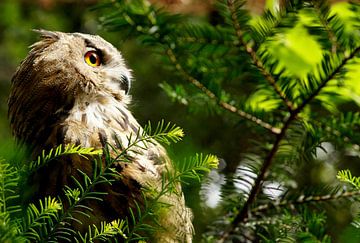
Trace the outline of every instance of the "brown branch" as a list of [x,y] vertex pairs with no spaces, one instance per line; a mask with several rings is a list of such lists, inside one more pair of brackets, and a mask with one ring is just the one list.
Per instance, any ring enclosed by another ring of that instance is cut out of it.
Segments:
[[260,170],[260,172],[251,190],[248,198],[239,213],[237,214],[229,227],[229,229],[225,231],[221,238],[219,242],[222,242],[230,236],[235,230],[237,225],[245,220],[248,216],[249,210],[261,188],[262,184],[278,150],[280,143],[285,136],[287,131],[291,124],[297,117],[297,116],[304,108],[307,105],[315,98],[326,85],[327,83],[335,77],[346,64],[352,58],[360,51],[360,46],[351,52],[348,56],[344,58],[341,62],[320,84],[316,90],[295,109],[291,111],[289,118],[285,122],[279,134],[277,134],[276,139],[273,145]]
[[206,87],[199,81],[187,73],[178,61],[175,55],[171,49],[170,48],[166,50],[166,54],[167,54],[170,60],[174,65],[178,72],[182,74],[187,80],[199,89],[210,98],[214,100],[224,109],[238,115],[239,116],[252,122],[268,130],[274,134],[276,135],[280,133],[280,129],[272,126],[272,125],[242,110],[241,110],[234,106],[226,102],[222,101],[211,91]]
[[275,79],[272,75],[271,73],[266,70],[264,65],[257,55],[253,48],[247,43],[245,41],[243,37],[243,33],[241,29],[240,24],[237,19],[236,13],[236,9],[234,5],[234,0],[227,0],[227,4],[231,14],[231,17],[235,31],[240,43],[245,49],[245,50],[251,58],[253,64],[254,64],[277,94],[283,100],[289,111],[293,110],[293,103],[289,100],[288,99],[285,94],[277,84]]
[[205,38],[201,38],[186,36],[182,36],[184,37],[177,37],[176,40],[178,43],[182,43],[183,42],[193,44],[193,43],[200,44],[211,43],[209,44],[216,45],[222,45],[228,47],[238,46],[239,45],[238,40],[232,41],[224,41],[212,40],[209,42],[209,40]]
[[271,150],[267,156],[261,168],[258,176],[255,181],[248,198],[243,206],[241,210],[236,216],[232,222],[228,230],[224,232],[219,242],[223,242],[235,231],[236,227],[239,223],[243,222],[248,216],[250,205],[254,202],[257,195],[261,188],[264,179],[266,175],[278,150],[280,143],[285,136],[286,132],[290,125],[292,121],[296,119],[296,114],[292,113],[291,115],[285,123],[281,131],[276,137],[276,139]]
[[251,210],[251,213],[256,213],[263,212],[270,209],[275,208],[280,208],[284,206],[291,205],[298,205],[305,204],[313,202],[322,202],[340,199],[342,198],[346,198],[358,196],[360,195],[360,190],[355,190],[357,191],[347,191],[339,193],[323,195],[313,196],[306,196],[308,197],[303,196],[297,197],[299,198],[293,201],[291,200],[285,200],[275,203],[270,203],[261,205]]

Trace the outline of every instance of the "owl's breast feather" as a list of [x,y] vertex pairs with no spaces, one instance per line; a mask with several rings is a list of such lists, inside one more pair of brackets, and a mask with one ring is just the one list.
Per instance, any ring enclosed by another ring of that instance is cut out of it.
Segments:
[[[110,97],[99,97],[91,99],[81,99],[76,101],[68,116],[61,125],[67,128],[64,137],[64,144],[76,144],[85,147],[90,147],[98,149],[103,147],[105,142],[120,150],[126,148],[130,145],[136,142],[137,134],[142,133],[142,129],[129,110],[122,103],[115,99]],[[153,144],[142,141],[127,152],[128,157],[132,158],[131,164],[127,168],[127,173],[136,178],[141,185],[147,180],[158,179],[163,168],[167,158],[165,150],[159,145],[155,146]]]

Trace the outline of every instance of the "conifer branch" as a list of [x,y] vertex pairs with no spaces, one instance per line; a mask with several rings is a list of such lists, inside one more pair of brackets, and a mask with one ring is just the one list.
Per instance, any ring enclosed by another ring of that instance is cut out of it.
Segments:
[[[137,221],[133,228],[128,232],[128,239],[124,242],[130,242],[134,235],[140,236],[136,232],[144,227],[144,223],[148,217],[155,217],[155,208],[162,204],[167,207],[174,205],[168,205],[161,202],[161,198],[167,194],[172,193],[177,193],[178,188],[178,184],[182,182],[184,178],[198,179],[200,181],[202,176],[204,172],[207,173],[212,169],[217,168],[219,161],[217,157],[213,155],[208,155],[196,154],[194,157],[187,160],[180,164],[174,164],[175,170],[170,170],[164,175],[161,187],[159,191],[156,188],[146,187],[144,189],[149,191],[153,191],[153,193],[149,193],[154,195],[154,196],[149,203],[144,195],[145,207],[144,213],[141,212],[139,205],[135,202],[138,212],[139,217]],[[134,219],[135,215],[130,207],[133,222],[135,223],[136,220]],[[151,227],[149,224],[147,227]]]
[[255,25],[251,27],[252,31],[252,37],[254,37],[255,47],[254,46],[255,51],[259,49],[260,46],[272,37],[277,33],[284,27],[289,28],[288,22],[285,22],[290,12],[290,19],[292,17],[291,14],[294,10],[294,6],[285,2],[289,0],[280,0],[278,4],[278,9],[274,12],[269,9],[264,9],[263,16],[261,17],[262,21]]
[[[280,133],[280,128],[275,127],[268,123],[255,116],[244,111],[226,102],[222,101],[211,91],[206,87],[199,81],[186,72],[182,66],[178,61],[174,53],[169,46],[165,51],[171,61],[175,67],[177,71],[183,75],[187,80],[199,89],[206,95],[210,98],[214,100],[224,109],[258,125],[268,130],[272,133],[276,135]],[[146,28],[136,28],[136,31],[142,34],[148,35],[149,33],[144,30]],[[276,84],[274,79],[271,74],[267,73],[271,78],[273,85],[275,85],[277,90],[281,92],[280,88]],[[232,42],[236,46],[240,44],[236,42]],[[161,42],[160,38],[155,36],[155,38],[159,39],[159,42]],[[129,24],[134,26],[136,23]],[[192,41],[196,41],[193,38]],[[266,73],[267,71],[263,68]],[[284,94],[282,96],[286,97]],[[165,45],[164,43],[161,44]]]
[[337,200],[343,198],[348,198],[358,196],[360,195],[360,190],[356,190],[354,191],[346,191],[338,193],[322,195],[314,196],[316,195],[310,196],[306,196],[302,195],[297,198],[298,199],[292,200],[283,200],[279,202],[263,204],[251,210],[251,213],[256,213],[263,212],[270,209],[275,208],[280,208],[284,206],[290,206],[306,204],[314,202],[323,202]]
[[344,58],[343,59],[339,65],[328,75],[327,75],[325,79],[321,81],[320,85],[316,88],[316,90],[309,95],[297,108],[292,111],[293,112],[291,113],[296,115],[300,113],[306,105],[312,101],[320,92],[327,84],[327,83],[335,77],[347,63],[350,60],[354,58],[356,54],[360,51],[360,46],[356,48],[349,54],[349,55]]
[[87,158],[87,156],[92,156],[101,155],[102,151],[102,150],[90,148],[84,148],[79,145],[77,146],[73,144],[68,144],[64,146],[64,145],[60,144],[58,147],[50,149],[50,151],[47,151],[43,150],[41,155],[38,156],[37,160],[32,161],[29,165],[25,165],[23,169],[24,171],[28,171],[29,175],[30,174],[34,172],[40,168],[45,166],[51,162],[59,158],[70,155],[78,155],[84,158]]
[[28,207],[26,211],[26,219],[24,222],[23,230],[22,228],[20,235],[23,236],[27,236],[30,240],[38,241],[42,240],[38,228],[42,227],[45,224],[57,219],[59,211],[62,209],[63,205],[57,199],[49,197],[44,197],[44,201],[39,200],[39,209],[32,202]]
[[[275,159],[278,155],[293,123],[298,119],[304,119],[299,116],[307,105],[311,103],[328,84],[329,81],[335,78],[338,74],[342,72],[345,65],[351,59],[359,52],[359,48],[355,49],[350,49],[349,53],[342,54],[332,60],[325,57],[319,72],[309,77],[308,83],[304,83],[306,95],[298,97],[302,98],[298,103],[291,99],[299,93],[287,92],[278,82],[278,78],[260,55],[257,50],[256,44],[261,44],[262,38],[259,43],[254,43],[256,36],[252,41],[248,41],[247,29],[242,26],[241,10],[239,4],[245,1],[227,0],[225,4],[221,6],[224,13],[230,17],[229,20],[230,24],[226,30],[234,33],[231,37],[235,39],[233,47],[244,49],[255,67],[262,75],[273,91],[284,103],[288,110],[281,129],[272,127],[271,125],[243,111],[224,101],[191,74],[182,64],[173,51],[177,42],[185,42],[201,44],[209,42],[215,45],[220,43],[228,45],[228,39],[221,38],[213,40],[213,38],[205,38],[211,35],[202,35],[190,34],[176,38],[176,36],[169,35],[180,23],[176,21],[172,22],[168,16],[155,16],[156,19],[162,21],[145,21],[145,28],[142,28],[143,23],[136,23],[137,18],[127,24],[133,27],[132,30],[140,33],[142,37],[152,37],[145,40],[152,45],[159,44],[163,46],[167,55],[177,71],[190,83],[196,87],[210,99],[215,101],[220,107],[271,131],[275,136],[274,141],[267,155],[262,161],[261,167],[245,203],[238,207],[238,211],[230,225],[222,236],[220,242],[224,241],[233,233],[238,233],[236,229],[238,225],[251,221],[250,214],[257,210],[266,210],[271,208],[271,205],[258,207],[253,209],[259,193]],[[337,20],[332,18],[329,13],[329,8],[323,7],[320,2],[318,5],[314,0],[315,10],[313,14],[317,12],[320,21],[319,25],[321,29],[321,37],[329,38],[332,45],[331,53],[337,55],[340,51],[346,49],[341,47],[343,38],[341,36],[343,28],[340,21],[339,27]],[[303,204],[313,202],[327,201],[332,200],[360,195],[360,191],[352,191],[332,194],[321,196],[301,196],[293,202],[289,201],[280,201],[279,205]],[[282,27],[277,25],[282,21],[273,18],[269,24],[264,25],[264,33],[260,36],[265,38],[273,32],[269,28],[271,23],[275,24],[274,28],[277,30]],[[282,5],[287,1],[286,7],[299,4],[300,8],[310,6],[302,1],[288,1],[281,0]],[[281,17],[293,17],[286,10]],[[294,20],[289,20],[290,25],[296,23]],[[302,95],[302,90],[295,90],[288,91],[298,91]],[[130,14],[138,16],[134,11]],[[299,13],[296,8],[296,18]],[[225,39],[225,44],[220,41]],[[330,43],[327,39],[325,43]]]
[[[85,243],[88,242],[92,243],[97,242],[112,242],[112,239],[118,235],[120,235],[123,239],[127,240],[127,237],[124,232],[127,228],[128,225],[127,225],[125,220],[121,220],[117,219],[118,220],[114,220],[111,222],[105,222],[107,221],[100,222],[100,227],[96,226],[95,224],[91,225],[89,225],[88,230],[88,232],[83,235],[79,232],[78,233],[78,238],[80,239],[75,239],[77,243],[81,242]],[[116,240],[113,242],[117,242]]]
[[209,40],[205,38],[201,38],[189,36],[177,36],[176,39],[178,43],[198,44],[204,44],[209,43],[212,45],[222,45],[228,47],[238,46],[239,45],[238,40],[231,41],[229,40],[225,40],[221,41],[217,40]]
[[228,230],[224,232],[220,241],[221,242],[225,242],[223,241],[229,237],[234,231],[237,225],[242,222],[247,218],[249,211],[250,206],[255,200],[257,195],[260,190],[263,181],[265,177],[280,146],[280,143],[285,136],[288,129],[292,121],[296,119],[296,114],[293,113],[284,124],[280,132],[277,136],[272,148],[269,153],[265,159],[257,177],[251,190],[248,198],[239,213],[235,217],[232,222]]
[[244,40],[243,32],[237,19],[236,13],[236,9],[234,4],[234,0],[227,0],[227,5],[229,9],[231,15],[231,19],[237,36],[241,45],[245,48],[246,53],[251,57],[252,62],[262,74],[269,84],[283,101],[287,107],[289,111],[293,110],[293,103],[287,98],[285,94],[277,84],[275,79],[271,73],[267,71],[263,63],[258,57],[255,50]]
[[356,177],[352,175],[350,170],[346,169],[348,170],[342,170],[338,171],[337,178],[338,180],[349,184],[353,186],[355,189],[360,190],[360,177]]
[[234,106],[226,102],[222,101],[211,91],[206,87],[199,81],[186,72],[182,66],[178,61],[175,55],[171,49],[172,48],[167,48],[166,53],[170,60],[174,65],[178,72],[182,74],[186,79],[187,80],[199,89],[210,98],[214,100],[224,109],[238,115],[239,116],[250,121],[255,123],[260,126],[268,130],[274,134],[278,134],[280,133],[280,129],[275,127],[268,123],[258,118],[253,115],[241,110]]
[[224,232],[220,241],[221,242],[228,238],[229,235],[233,233],[237,225],[245,220],[248,216],[250,206],[252,205],[256,198],[256,197],[260,190],[263,182],[269,169],[276,154],[279,148],[280,143],[284,138],[288,129],[293,121],[296,120],[297,116],[304,108],[307,105],[315,98],[326,85],[326,84],[336,76],[346,64],[350,60],[360,51],[360,46],[351,52],[348,56],[344,58],[338,66],[323,80],[315,91],[300,105],[295,109],[290,112],[290,116],[285,122],[279,134],[277,134],[276,139],[268,155],[267,155],[251,190],[248,198],[239,213],[235,217],[230,226],[228,230]]
[[331,50],[332,53],[336,53],[339,48],[340,48],[340,44],[338,43],[337,38],[334,32],[330,26],[329,23],[328,19],[324,15],[321,10],[322,7],[325,8],[324,4],[330,4],[328,3],[324,3],[324,1],[313,1],[314,8],[316,11],[318,15],[320,22],[325,29],[325,30],[332,45]]
[[[326,124],[327,123],[314,120],[308,121],[310,120],[306,121],[309,122],[313,123],[315,127],[321,128],[329,135],[331,135],[338,138],[341,138],[343,143],[349,143],[353,146],[354,150],[357,146],[359,149],[360,145],[353,139],[353,137],[345,135],[339,130],[331,126],[326,125]],[[300,115],[297,117],[303,120],[305,120],[308,118],[303,117]],[[336,121],[338,122],[343,122],[341,121]],[[343,123],[339,123],[341,124]]]

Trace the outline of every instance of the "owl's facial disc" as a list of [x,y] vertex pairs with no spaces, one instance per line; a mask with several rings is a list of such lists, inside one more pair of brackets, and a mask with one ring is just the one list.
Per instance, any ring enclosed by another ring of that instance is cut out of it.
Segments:
[[94,83],[106,88],[109,92],[113,94],[117,94],[121,91],[128,95],[130,89],[131,83],[131,71],[127,68],[123,59],[119,51],[113,46],[100,37],[98,36],[92,36],[85,34],[77,33],[71,34],[79,39],[79,43],[83,42],[83,48],[81,52],[82,57],[84,62],[88,68],[85,68],[89,74],[85,76],[92,76]]

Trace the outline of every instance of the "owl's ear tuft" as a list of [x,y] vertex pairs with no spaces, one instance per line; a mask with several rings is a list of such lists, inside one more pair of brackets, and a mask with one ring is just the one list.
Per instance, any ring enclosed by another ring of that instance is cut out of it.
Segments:
[[39,33],[41,38],[44,39],[50,39],[57,40],[61,37],[59,37],[59,33],[57,32],[44,30],[42,29],[33,29],[34,32]]
[[35,43],[30,46],[31,50],[31,53],[36,53],[51,45],[59,40],[61,36],[60,37],[61,33],[59,32],[50,31],[39,29],[41,30],[38,30],[34,29],[33,31],[40,34],[41,40]]

